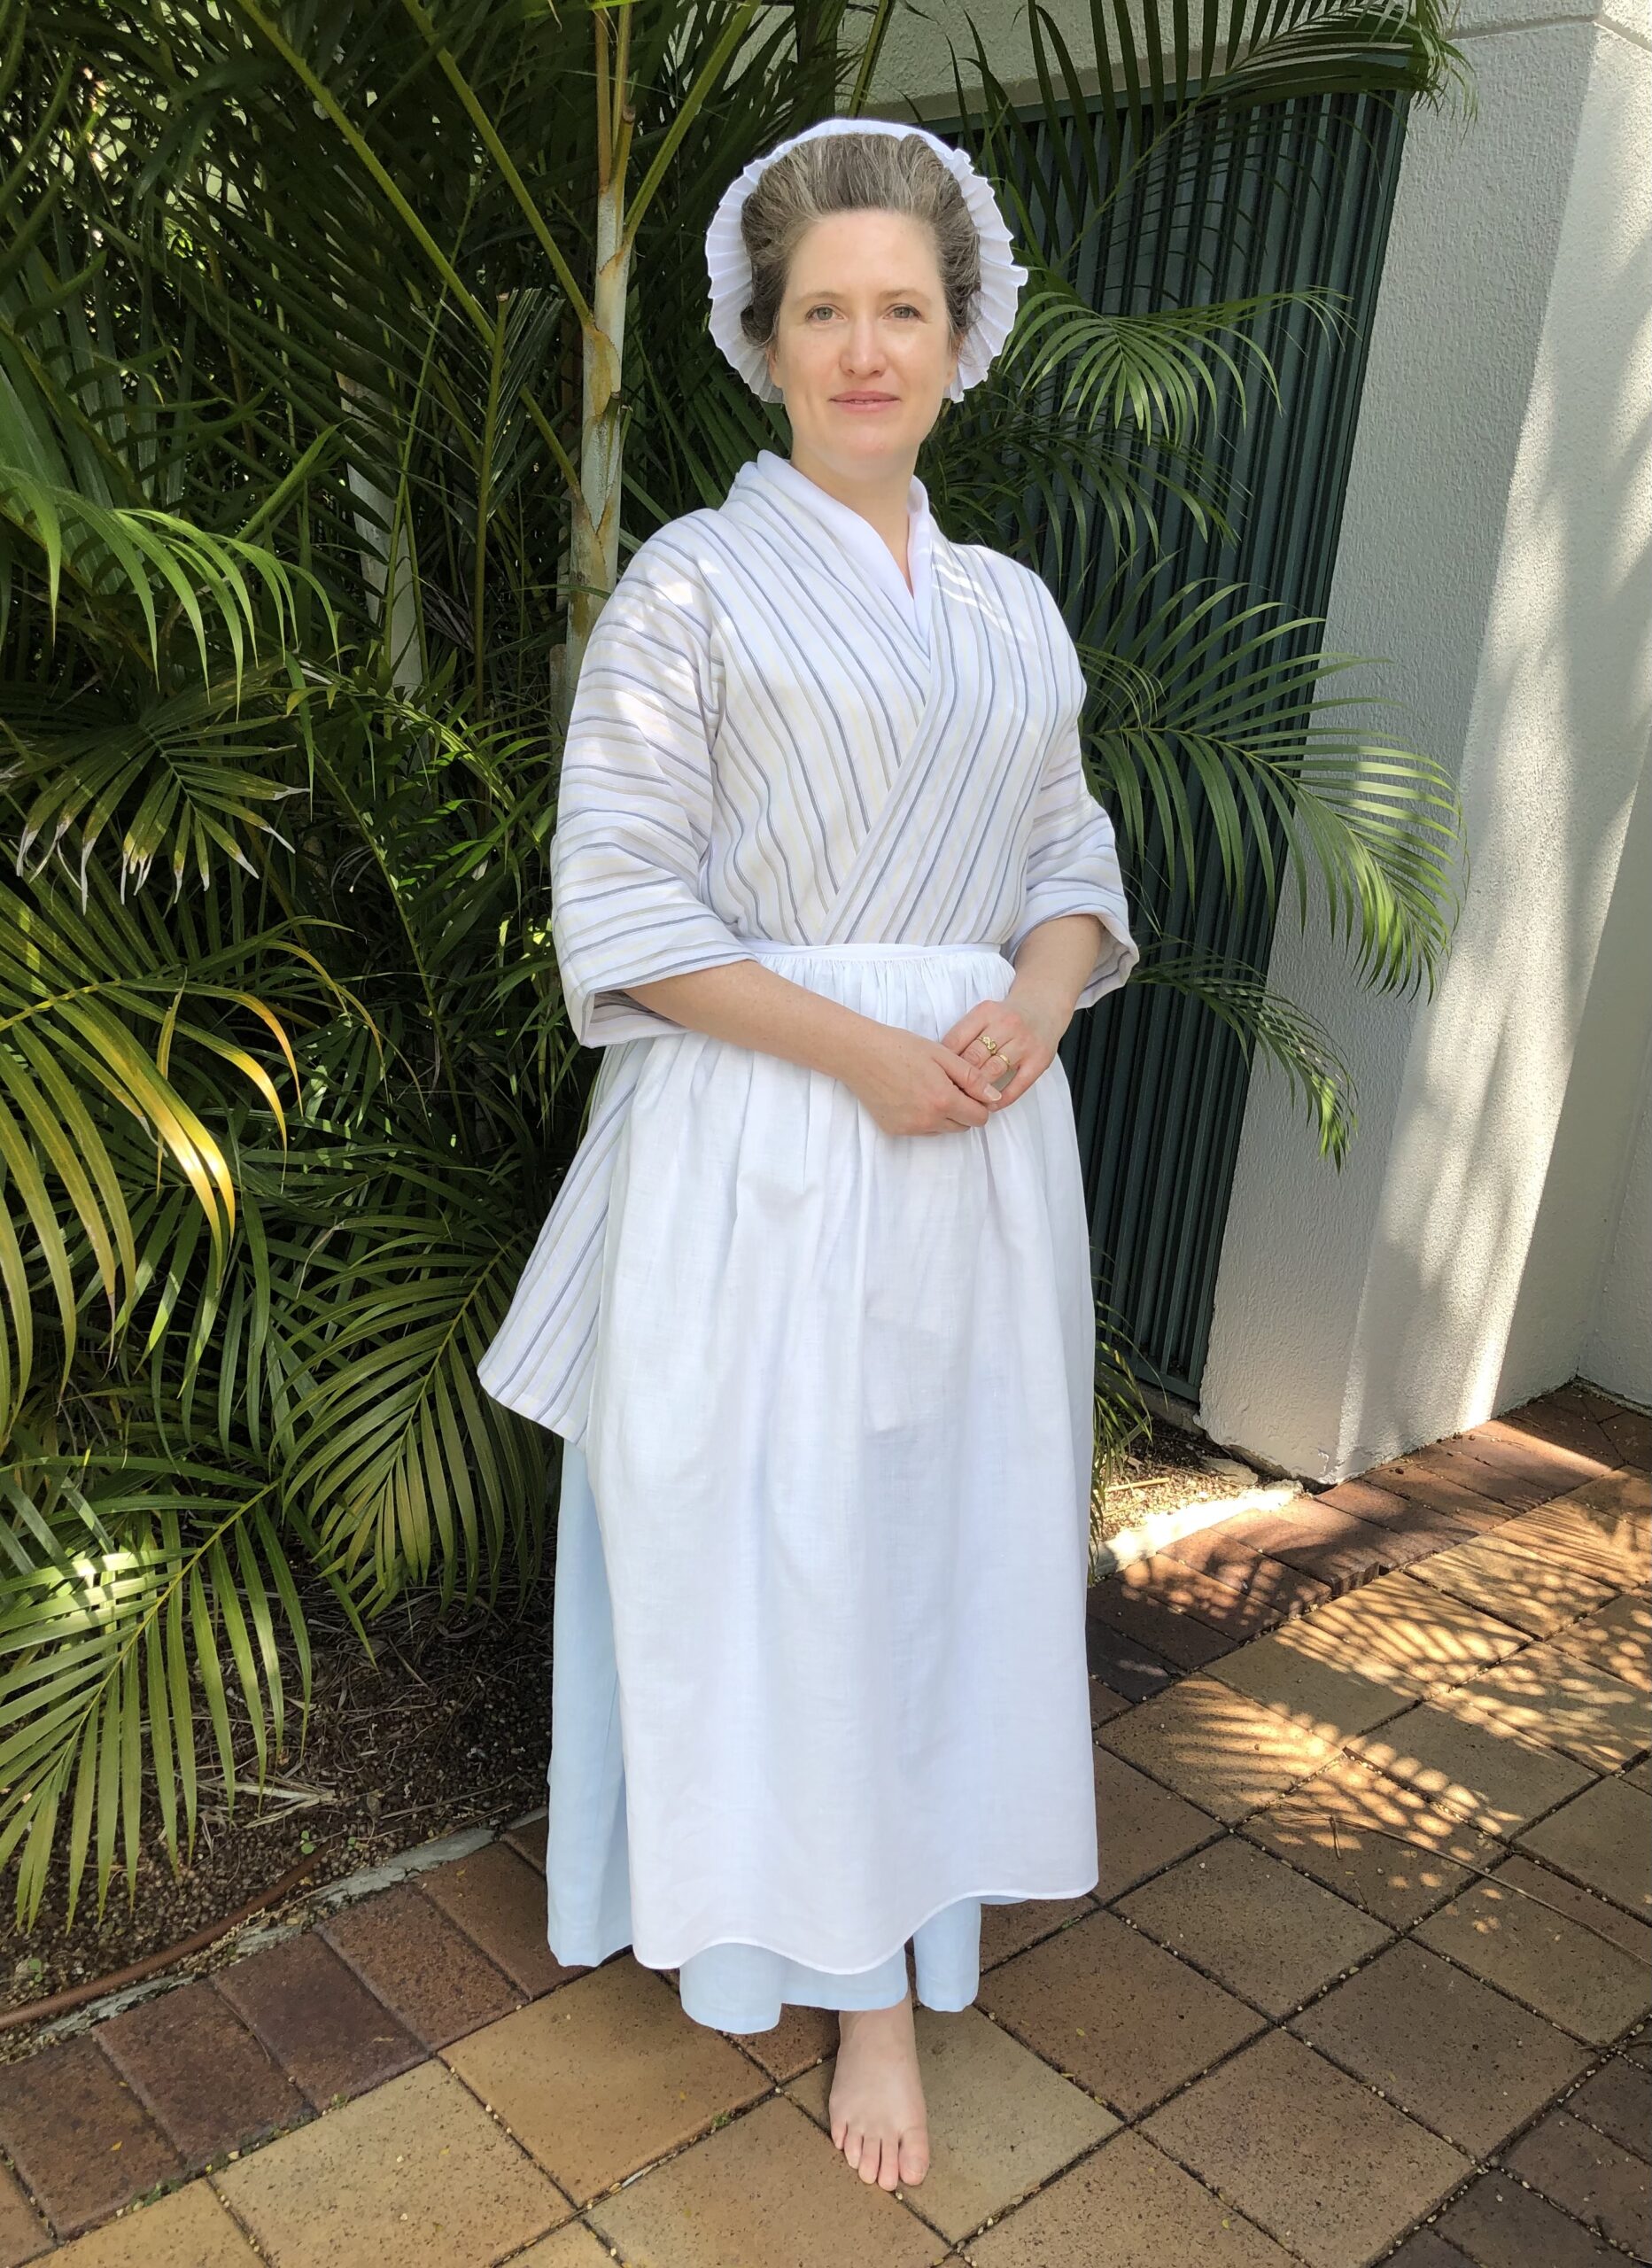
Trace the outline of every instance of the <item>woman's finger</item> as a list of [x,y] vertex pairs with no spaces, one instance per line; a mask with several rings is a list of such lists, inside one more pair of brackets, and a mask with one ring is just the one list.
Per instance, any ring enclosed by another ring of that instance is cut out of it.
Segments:
[[967,1058],[942,1046],[942,1051],[936,1059],[957,1086],[972,1099],[991,1108],[998,1107],[997,1088],[985,1069]]
[[[1008,1077],[1036,1045],[1032,1036],[1018,1029],[1004,1035],[979,1035],[965,1052],[965,1060],[979,1061],[994,1086],[1002,1089]],[[985,1045],[987,1037],[994,1037],[997,1043],[989,1051]]]
[[1054,1057],[1041,1048],[1033,1046],[1019,1065],[1013,1075],[1000,1091],[1001,1105],[1014,1101],[1028,1090]]
[[1010,1031],[1019,1029],[1020,1020],[1015,1011],[1007,1008],[1004,1001],[990,998],[978,1002],[963,1014],[942,1038],[942,1044],[959,1054],[965,1053],[983,1031],[1002,1041]]

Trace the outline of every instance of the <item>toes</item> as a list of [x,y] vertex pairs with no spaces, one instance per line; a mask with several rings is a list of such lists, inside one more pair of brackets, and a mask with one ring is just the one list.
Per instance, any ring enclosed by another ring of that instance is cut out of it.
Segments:
[[922,2180],[928,2169],[928,2154],[927,2135],[904,2136],[897,2154],[902,2183],[915,2185]]
[[847,2130],[842,2145],[847,2163],[852,2167],[859,2167],[865,2137],[857,2131]]

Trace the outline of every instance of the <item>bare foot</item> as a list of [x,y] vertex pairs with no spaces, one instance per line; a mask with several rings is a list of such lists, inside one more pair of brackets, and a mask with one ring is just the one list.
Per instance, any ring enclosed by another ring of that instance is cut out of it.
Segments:
[[840,2042],[827,2109],[833,2141],[864,2179],[888,2190],[921,2182],[929,2167],[927,2107],[919,2075],[910,1987],[900,2001],[882,2008],[839,2011]]

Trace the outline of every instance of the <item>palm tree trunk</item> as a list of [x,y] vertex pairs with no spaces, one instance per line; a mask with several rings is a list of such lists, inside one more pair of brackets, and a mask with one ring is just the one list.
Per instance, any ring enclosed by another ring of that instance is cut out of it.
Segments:
[[562,683],[562,719],[565,726],[590,632],[617,577],[622,465],[619,403],[632,242],[625,232],[625,185],[634,114],[628,82],[630,11],[620,11],[612,63],[606,12],[593,11],[598,128],[598,191],[594,273],[590,318],[584,330],[580,494],[572,515],[571,582]]
[[584,338],[581,483],[584,508],[573,513],[571,555],[572,574],[563,684],[570,698],[590,632],[617,577],[622,465],[618,403],[630,257],[623,229],[623,178],[603,185],[599,201],[593,322]]

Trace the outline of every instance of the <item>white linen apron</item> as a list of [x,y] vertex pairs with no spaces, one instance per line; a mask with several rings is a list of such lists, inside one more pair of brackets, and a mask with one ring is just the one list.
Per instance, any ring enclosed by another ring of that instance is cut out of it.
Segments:
[[[857,1970],[888,1958],[933,1912],[966,1897],[1065,1898],[1091,1888],[1098,1876],[1084,1631],[1093,1425],[1094,1311],[1080,1161],[1066,1076],[1059,1058],[1021,1099],[983,1125],[924,1138],[889,1136],[836,1077],[692,1031],[648,1052],[619,1144],[610,1192],[586,1457],[611,1593],[627,1790],[633,1948],[645,1965],[671,1968],[718,1938],[741,1938],[823,1970]],[[849,944],[819,950],[749,941],[752,956],[873,1018],[938,1038],[975,999],[1004,997],[1014,971],[992,946]]]

